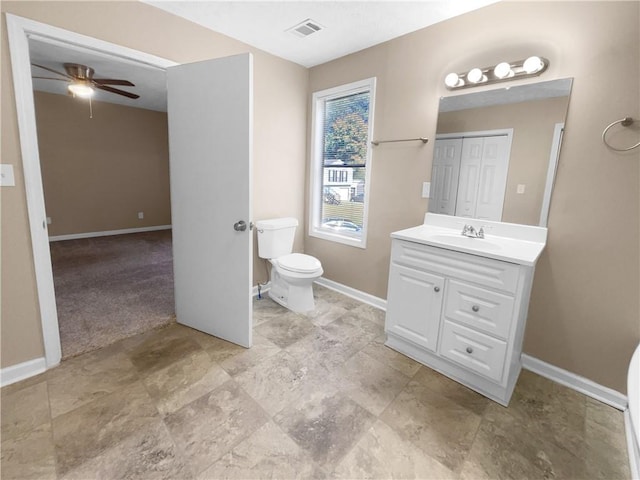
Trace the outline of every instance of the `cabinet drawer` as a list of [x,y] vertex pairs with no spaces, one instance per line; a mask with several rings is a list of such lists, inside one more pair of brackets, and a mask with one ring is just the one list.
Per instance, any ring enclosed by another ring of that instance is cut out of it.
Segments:
[[505,340],[507,339],[511,328],[514,297],[480,288],[457,281],[451,280],[447,287],[447,294],[445,310],[445,315],[448,319]]
[[446,320],[443,325],[440,352],[442,356],[448,359],[497,382],[501,381],[504,368],[505,357],[507,346],[506,342],[493,338],[461,325]]
[[392,262],[423,270],[429,271],[494,288],[515,294],[517,288],[520,269],[518,265],[501,261],[464,253],[450,251],[445,249],[402,240],[394,239],[392,243]]

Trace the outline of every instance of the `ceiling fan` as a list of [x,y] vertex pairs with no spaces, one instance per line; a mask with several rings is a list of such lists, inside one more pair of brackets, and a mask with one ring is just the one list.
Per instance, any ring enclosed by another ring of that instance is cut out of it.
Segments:
[[95,89],[97,89],[135,99],[139,98],[139,95],[109,86],[110,85],[135,86],[131,81],[119,79],[104,79],[94,78],[94,69],[84,65],[72,63],[63,63],[66,73],[59,72],[51,68],[34,63],[33,66],[43,69],[66,78],[58,78],[35,76],[32,78],[63,81],[69,82],[68,89],[71,94],[86,98],[90,98],[93,94]]

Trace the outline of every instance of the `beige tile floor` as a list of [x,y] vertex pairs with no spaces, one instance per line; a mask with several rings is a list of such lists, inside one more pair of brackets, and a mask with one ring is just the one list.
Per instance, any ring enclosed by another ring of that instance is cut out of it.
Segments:
[[259,478],[374,478],[492,479],[515,478],[629,479],[622,413],[527,371],[523,371],[508,409],[383,346],[384,312],[316,286],[317,309],[308,315],[293,314],[267,299],[254,301],[254,347],[247,350],[176,324],[132,337],[106,348],[76,357],[37,377],[1,389],[2,444],[1,479],[34,478],[83,479],[154,478],[170,479]]

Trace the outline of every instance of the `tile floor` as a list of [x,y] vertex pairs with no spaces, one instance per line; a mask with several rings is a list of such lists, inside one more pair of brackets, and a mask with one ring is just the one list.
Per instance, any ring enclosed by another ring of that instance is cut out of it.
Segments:
[[205,479],[230,478],[374,478],[493,479],[510,478],[621,479],[630,477],[621,412],[524,370],[509,407],[505,408],[383,346],[384,313],[327,289],[316,287],[317,309],[308,315],[293,314],[267,299],[254,301],[254,347],[247,350],[176,324],[129,338],[103,349],[75,357],[40,376],[2,388],[2,479],[116,479],[120,478]]

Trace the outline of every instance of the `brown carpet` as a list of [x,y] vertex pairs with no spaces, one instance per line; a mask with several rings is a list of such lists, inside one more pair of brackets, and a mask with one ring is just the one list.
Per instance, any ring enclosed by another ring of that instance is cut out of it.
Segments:
[[50,245],[63,358],[67,358],[106,346],[119,340],[175,321],[171,239],[171,230],[53,242]]

